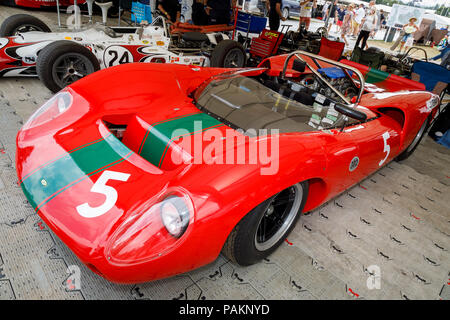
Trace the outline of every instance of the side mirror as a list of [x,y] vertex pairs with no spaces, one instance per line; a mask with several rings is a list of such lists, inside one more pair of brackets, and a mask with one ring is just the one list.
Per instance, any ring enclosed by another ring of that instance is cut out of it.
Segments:
[[364,113],[353,108],[348,107],[340,104],[336,104],[334,107],[336,111],[349,117],[360,121],[364,121],[367,119],[367,115]]

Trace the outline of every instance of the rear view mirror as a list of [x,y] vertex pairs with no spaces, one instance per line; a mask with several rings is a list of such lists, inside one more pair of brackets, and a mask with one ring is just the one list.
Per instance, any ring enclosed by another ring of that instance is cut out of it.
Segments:
[[353,108],[345,106],[340,104],[336,104],[334,107],[336,111],[349,117],[360,121],[364,121],[367,119],[367,115],[364,113]]

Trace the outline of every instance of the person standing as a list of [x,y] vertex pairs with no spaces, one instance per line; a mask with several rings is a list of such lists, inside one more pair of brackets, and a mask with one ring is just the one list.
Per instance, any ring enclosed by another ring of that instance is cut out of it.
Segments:
[[[375,29],[374,28],[374,33],[376,33],[380,28],[380,13],[376,7],[376,2],[375,0],[371,0],[369,3],[368,9],[366,11],[366,15],[368,15],[371,10],[375,10],[376,20],[377,18]],[[376,35],[374,34],[370,35],[372,36]]]
[[386,24],[386,17],[384,12],[381,8],[380,13],[380,28],[384,28]]
[[192,5],[192,20],[194,25],[199,25],[203,26],[204,25],[208,25],[208,16],[206,13],[205,8],[206,0],[194,0],[193,4]]
[[317,8],[316,0],[310,1],[311,0],[300,1],[300,15],[299,26],[299,30],[301,29],[301,25],[304,24],[306,30],[307,32],[309,28],[312,15],[313,8]]
[[337,17],[338,19],[337,24],[338,28],[338,32],[341,32],[343,21],[344,17],[346,13],[346,9],[345,5],[341,4],[339,8],[337,10]]
[[362,39],[362,44],[360,48],[363,49],[367,46],[367,41],[370,35],[374,30],[376,26],[376,14],[374,9],[371,9],[368,15],[364,17],[361,23],[362,24],[361,29],[356,42],[355,47],[355,48],[359,46],[359,44]]
[[354,19],[353,32],[353,36],[356,37],[359,31],[362,21],[365,16],[364,4],[360,4],[358,9],[356,10]]
[[205,11],[209,18],[211,25],[224,24],[229,24],[231,20],[231,9],[236,6],[236,0],[207,0],[206,5]]
[[344,41],[346,46],[348,46],[349,45],[347,39],[346,40],[346,35],[350,33],[352,30],[352,23],[354,14],[353,9],[353,5],[351,2],[348,7],[346,11],[345,10],[345,15],[343,19],[341,30],[341,37]]
[[406,51],[408,47],[412,46],[413,40],[413,36],[416,31],[419,30],[418,26],[414,23],[418,20],[414,17],[409,19],[409,23],[404,25],[402,29],[404,32],[404,34],[401,40],[399,52],[401,52],[404,46],[405,46],[405,51]]
[[181,6],[178,0],[158,0],[157,3],[157,8],[166,16],[168,20],[174,23],[180,21],[181,11]]
[[337,17],[338,1],[339,0],[335,0],[334,2],[328,10],[328,11],[327,15],[328,19],[326,22],[328,25],[327,29],[329,33],[333,24],[338,21]]
[[274,31],[278,31],[280,24],[280,20],[285,21],[286,19],[282,14],[281,10],[281,6],[282,0],[267,0],[266,3],[267,9],[269,13],[269,26],[270,30]]
[[328,1],[323,5],[322,12],[322,21],[324,21],[325,23],[327,16],[328,8],[330,7],[331,3],[332,2]]

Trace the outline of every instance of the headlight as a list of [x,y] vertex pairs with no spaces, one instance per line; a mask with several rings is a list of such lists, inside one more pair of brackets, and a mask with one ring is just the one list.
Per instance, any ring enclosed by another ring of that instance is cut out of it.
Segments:
[[170,234],[176,238],[181,237],[187,229],[189,222],[189,210],[187,207],[183,198],[176,196],[170,196],[162,202],[160,212],[163,223],[165,227]]
[[167,193],[142,212],[137,212],[124,221],[114,233],[107,244],[105,252],[108,260],[112,263],[117,264],[132,264],[141,263],[161,256],[171,251],[177,247],[187,238],[190,228],[194,220],[194,210],[192,202],[186,192],[178,189]]
[[58,93],[49,100],[36,111],[28,120],[24,125],[24,129],[35,127],[41,125],[50,121],[57,117],[69,109],[73,102],[73,98],[71,94],[67,91],[63,91]]
[[432,111],[434,108],[440,104],[440,101],[439,96],[433,94],[431,98],[427,100],[426,104],[427,108],[428,111]]

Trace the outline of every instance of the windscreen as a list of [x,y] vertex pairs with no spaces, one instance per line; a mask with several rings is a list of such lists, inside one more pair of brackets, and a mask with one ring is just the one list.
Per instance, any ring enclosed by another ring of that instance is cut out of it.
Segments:
[[335,110],[332,103],[327,106],[322,105],[324,96],[318,95],[312,97],[313,101],[312,105],[306,105],[299,102],[269,88],[259,81],[252,78],[239,75],[228,75],[215,77],[206,85],[199,88],[195,94],[196,103],[199,108],[211,114],[222,121],[245,131],[249,129],[277,129],[281,132],[304,132],[337,127],[343,125],[345,121],[344,116]]

